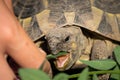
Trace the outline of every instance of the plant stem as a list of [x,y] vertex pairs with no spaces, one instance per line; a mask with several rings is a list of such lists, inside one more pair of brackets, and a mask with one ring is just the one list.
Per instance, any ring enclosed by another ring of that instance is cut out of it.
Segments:
[[103,74],[107,73],[114,74],[120,74],[120,70],[111,70],[107,71],[95,71],[89,72],[89,75],[98,74]]
[[[120,74],[120,70],[110,70],[106,71],[95,71],[89,72],[89,75],[98,74],[103,74],[107,73],[112,74]],[[76,78],[80,76],[80,73],[76,74],[69,75],[69,78]]]

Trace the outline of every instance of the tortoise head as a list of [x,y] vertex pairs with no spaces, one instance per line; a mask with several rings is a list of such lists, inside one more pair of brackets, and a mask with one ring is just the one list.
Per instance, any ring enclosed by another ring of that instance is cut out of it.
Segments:
[[65,26],[63,27],[58,27],[54,29],[53,29],[50,31],[49,32],[46,36],[51,53],[55,55],[56,53],[57,55],[60,51],[64,51],[68,53],[67,54],[63,56],[61,56],[57,58],[56,59],[54,62],[57,69],[61,71],[69,69],[79,58],[82,53],[82,51],[84,47],[84,36],[82,32],[79,27],[73,26]]

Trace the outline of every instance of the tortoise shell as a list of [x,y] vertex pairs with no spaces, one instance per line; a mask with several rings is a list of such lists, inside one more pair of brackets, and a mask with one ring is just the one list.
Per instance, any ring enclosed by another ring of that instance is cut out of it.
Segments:
[[39,39],[43,33],[45,35],[48,31],[56,27],[59,27],[67,25],[77,25],[77,26],[85,28],[89,30],[97,33],[113,40],[120,41],[120,8],[120,0],[24,0],[26,1],[20,0],[13,0],[13,6],[15,15],[16,15],[24,28],[26,30],[33,41]]

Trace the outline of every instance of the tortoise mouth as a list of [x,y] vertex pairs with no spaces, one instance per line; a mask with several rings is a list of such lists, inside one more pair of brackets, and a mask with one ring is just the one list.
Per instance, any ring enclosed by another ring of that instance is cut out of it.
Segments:
[[60,69],[61,71],[66,69],[70,61],[70,52],[66,52],[68,53],[65,55],[64,55],[57,57],[55,61],[54,60],[55,65],[59,71]]

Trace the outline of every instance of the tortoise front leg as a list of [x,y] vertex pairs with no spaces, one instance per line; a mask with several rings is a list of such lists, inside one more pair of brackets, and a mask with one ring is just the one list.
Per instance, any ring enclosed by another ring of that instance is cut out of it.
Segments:
[[101,59],[106,59],[112,56],[113,48],[114,48],[113,43],[107,40],[94,40],[93,43],[93,45],[91,53],[91,58],[92,60]]
[[[91,56],[92,61],[93,60],[100,59],[107,59],[111,57],[112,55],[113,50],[114,46],[113,46],[112,42],[105,40],[94,40],[92,49],[91,53],[92,51]],[[105,74],[97,76],[99,77],[99,80],[108,80],[109,79],[109,75],[111,74]]]

